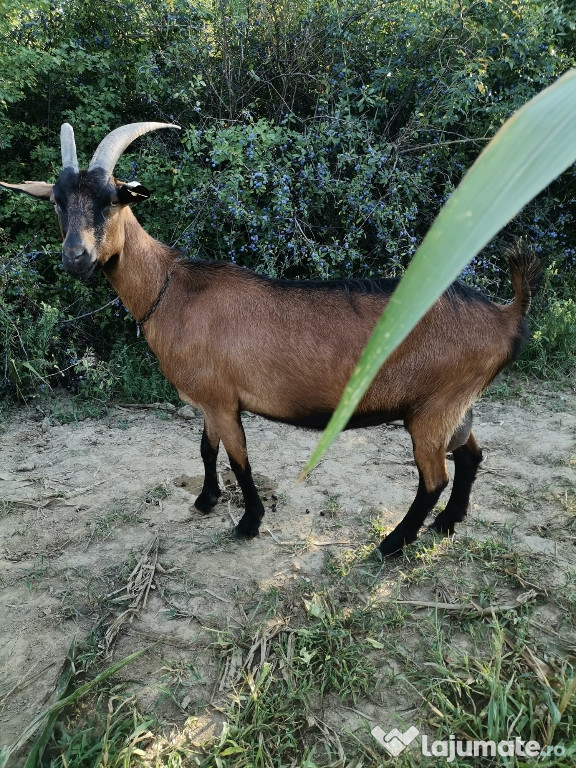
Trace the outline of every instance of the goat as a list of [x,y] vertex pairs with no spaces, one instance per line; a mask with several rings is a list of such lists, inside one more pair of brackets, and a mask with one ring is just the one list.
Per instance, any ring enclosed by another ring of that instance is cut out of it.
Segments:
[[[207,514],[221,496],[216,469],[219,445],[222,440],[243,495],[245,511],[235,530],[237,537],[256,537],[265,511],[252,478],[241,417],[243,409],[279,422],[316,429],[324,428],[337,405],[360,354],[395,287],[396,280],[287,281],[268,278],[228,262],[183,261],[178,253],[152,238],[138,223],[129,205],[149,197],[149,191],[137,182],[125,183],[112,177],[114,166],[129,144],[145,132],[178,126],[159,123],[136,123],[113,130],[99,145],[87,170],[79,170],[72,126],[64,124],[61,131],[62,170],[56,183],[30,182],[0,186],[54,203],[63,237],[63,266],[75,278],[87,279],[99,266],[141,328],[167,379],[174,385],[183,401],[201,407],[205,420],[200,449],[205,471],[203,487],[194,507]],[[472,405],[496,374],[518,355],[526,330],[525,319],[540,270],[531,249],[517,244],[508,256],[515,299],[506,305],[496,304],[457,281],[446,291],[383,366],[348,423],[347,428],[378,425],[400,419],[411,436],[419,480],[416,496],[405,517],[378,546],[382,557],[395,554],[413,540],[449,482],[445,453],[453,452],[455,478],[446,508],[436,516],[433,527],[441,533],[453,533],[455,524],[465,518],[482,453],[472,431]]]

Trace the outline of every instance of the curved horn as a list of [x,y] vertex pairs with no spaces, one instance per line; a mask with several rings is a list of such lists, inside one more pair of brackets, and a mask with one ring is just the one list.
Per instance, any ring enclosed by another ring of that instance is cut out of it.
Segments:
[[169,124],[153,122],[142,122],[125,125],[114,130],[103,139],[96,150],[90,162],[88,171],[97,167],[102,168],[110,175],[123,152],[135,139],[144,134],[151,131],[166,128],[173,128],[180,129],[179,126]]
[[61,127],[61,131],[60,135],[61,139],[61,144],[62,164],[63,168],[72,168],[75,172],[79,171],[73,128],[69,123],[64,123]]

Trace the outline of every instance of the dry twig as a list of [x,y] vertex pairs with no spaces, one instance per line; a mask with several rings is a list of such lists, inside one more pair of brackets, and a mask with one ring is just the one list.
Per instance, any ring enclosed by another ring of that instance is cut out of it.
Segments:
[[128,607],[110,623],[106,630],[101,646],[107,656],[111,654],[111,649],[122,626],[127,621],[132,622],[134,616],[146,607],[149,593],[153,586],[153,581],[156,570],[159,540],[159,533],[156,533],[151,542],[141,555],[140,559],[129,576],[126,586],[122,590],[117,590],[109,595],[119,595],[111,602],[118,603],[124,603],[129,601]]

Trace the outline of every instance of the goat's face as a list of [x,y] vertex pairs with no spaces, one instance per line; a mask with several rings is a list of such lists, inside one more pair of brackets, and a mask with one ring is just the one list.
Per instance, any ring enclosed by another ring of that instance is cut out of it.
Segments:
[[26,182],[19,184],[0,182],[0,186],[13,191],[21,192],[42,200],[50,200],[55,206],[60,223],[63,239],[63,265],[68,272],[75,277],[83,279],[89,277],[98,265],[104,266],[115,256],[119,256],[124,246],[124,226],[127,205],[148,198],[150,192],[136,182],[122,183],[111,176],[116,163],[123,152],[136,138],[148,132],[166,128],[179,128],[170,124],[150,122],[141,122],[122,126],[109,133],[100,143],[93,156],[87,171],[79,169],[73,130],[68,123],[63,124],[61,130],[62,171],[55,185],[43,182]]
[[102,168],[79,172],[67,166],[62,172],[54,185],[43,182],[27,182],[20,184],[11,184],[0,182],[0,186],[15,191],[25,193],[38,199],[48,200],[54,204],[59,220],[63,239],[62,256],[63,265],[68,273],[80,279],[86,279],[92,274],[98,265],[105,266],[111,258],[121,254],[124,244],[124,223],[127,205],[150,197],[148,190],[136,182],[125,183],[117,180]]
[[70,169],[64,169],[52,190],[51,198],[59,219],[63,239],[62,258],[64,267],[69,274],[80,279],[87,279],[99,265],[104,267],[110,259],[121,254],[124,244],[124,227],[125,209],[128,203],[147,198],[149,194],[140,184],[119,182],[99,168],[88,171],[76,172]]

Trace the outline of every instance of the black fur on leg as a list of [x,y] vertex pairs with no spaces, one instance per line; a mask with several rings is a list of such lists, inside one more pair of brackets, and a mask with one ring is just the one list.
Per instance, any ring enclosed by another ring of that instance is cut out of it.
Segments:
[[443,534],[454,534],[455,523],[463,521],[467,515],[472,487],[476,477],[479,466],[482,460],[482,452],[478,447],[472,434],[466,443],[453,451],[454,463],[454,478],[451,495],[445,508],[436,518],[430,527]]
[[264,507],[260,498],[252,477],[251,468],[248,460],[245,467],[243,468],[229,456],[231,468],[235,475],[243,495],[245,504],[245,510],[244,514],[236,526],[234,533],[237,538],[253,538],[259,535],[259,529],[261,521],[264,516]]
[[216,504],[222,493],[219,486],[217,475],[217,460],[219,444],[217,439],[215,448],[211,442],[206,431],[206,426],[204,426],[201,442],[200,452],[204,464],[205,474],[202,491],[193,504],[198,510],[204,514],[209,513]]
[[383,558],[395,555],[400,555],[404,546],[416,540],[418,532],[429,512],[433,509],[446,485],[445,482],[431,492],[427,491],[421,475],[420,478],[417,494],[407,514],[396,528],[382,540],[378,549]]

